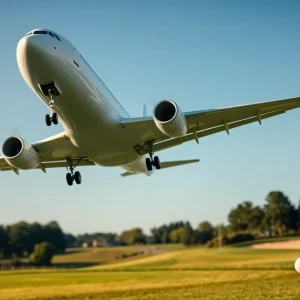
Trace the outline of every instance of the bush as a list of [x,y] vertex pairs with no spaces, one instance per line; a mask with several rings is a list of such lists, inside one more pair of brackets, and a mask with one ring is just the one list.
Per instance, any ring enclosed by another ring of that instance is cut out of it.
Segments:
[[19,258],[15,258],[8,260],[4,260],[0,261],[0,268],[7,269],[14,268],[18,267],[17,268],[21,266],[21,262]]
[[[242,242],[255,240],[255,236],[251,234],[245,233],[235,233],[237,234],[233,234],[226,236],[222,236],[222,245],[229,245]],[[206,246],[210,248],[219,246],[219,241],[218,237],[215,237],[215,238],[211,240],[206,243]]]
[[229,243],[227,244],[233,244],[247,241],[251,241],[255,240],[255,236],[251,234],[245,233],[246,234],[241,234],[241,233],[239,234],[234,234],[230,236],[229,237]]
[[44,243],[40,243],[35,245],[34,250],[34,252],[30,255],[29,260],[30,264],[38,266],[44,266],[51,265],[51,261],[53,256],[55,252],[55,249],[53,245],[49,243],[45,242]]
[[11,261],[11,266],[14,267],[20,267],[21,266],[21,262],[19,258],[13,258]]

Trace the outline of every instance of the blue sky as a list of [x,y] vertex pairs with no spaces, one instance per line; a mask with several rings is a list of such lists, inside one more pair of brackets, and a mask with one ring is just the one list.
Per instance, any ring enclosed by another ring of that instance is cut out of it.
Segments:
[[[143,101],[149,104],[149,113],[155,103],[166,98],[173,99],[185,111],[231,106],[291,97],[300,96],[300,40],[299,36],[300,20],[298,15],[300,4],[296,1],[59,1],[7,1],[0,3],[1,46],[0,51],[0,104],[0,141],[13,134],[19,135],[32,143],[63,130],[61,126],[46,127],[43,119],[48,110],[23,81],[16,62],[16,45],[25,33],[35,28],[46,27],[58,32],[72,42],[132,116],[141,116]],[[140,225],[146,232],[153,226],[176,220],[189,220],[195,226],[201,221],[207,219],[214,223],[226,221],[228,211],[240,201],[249,200],[261,206],[269,190],[283,190],[295,204],[299,200],[300,162],[300,110],[295,110],[265,121],[261,127],[258,123],[232,130],[229,137],[224,132],[201,139],[199,145],[193,142],[159,153],[161,160],[200,158],[199,164],[160,171],[151,177],[139,176],[123,179],[118,175],[123,171],[119,168],[86,167],[80,169],[83,177],[83,185],[68,187],[65,181],[65,169],[50,170],[46,175],[40,171],[23,171],[19,177],[9,171],[0,174],[1,200],[0,223],[6,224],[21,220],[43,222],[56,219],[65,231],[76,233],[91,231],[119,231]]]

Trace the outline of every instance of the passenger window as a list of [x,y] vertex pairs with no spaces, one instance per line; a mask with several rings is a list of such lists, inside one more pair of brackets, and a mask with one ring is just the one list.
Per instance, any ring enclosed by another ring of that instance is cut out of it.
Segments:
[[53,37],[54,38],[55,38],[53,34],[51,33],[53,32],[49,32],[49,35]]
[[61,40],[54,32],[53,34],[60,42]]

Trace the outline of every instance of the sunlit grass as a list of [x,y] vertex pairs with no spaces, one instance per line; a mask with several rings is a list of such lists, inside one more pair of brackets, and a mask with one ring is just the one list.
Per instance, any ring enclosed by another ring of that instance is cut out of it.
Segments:
[[300,251],[296,250],[265,250],[243,249],[237,249],[225,248],[221,250],[215,249],[195,248],[197,249],[191,249],[167,253],[162,254],[158,256],[154,256],[126,262],[117,263],[113,265],[97,266],[92,267],[88,269],[108,270],[106,269],[134,270],[165,269],[192,269],[196,270],[209,269],[278,269],[292,269],[294,261],[300,256]]
[[228,299],[300,299],[300,275],[293,270],[294,261],[300,255],[300,251],[292,250],[268,250],[234,249],[224,248],[221,252],[216,249],[192,248],[191,249],[174,251],[124,262],[70,271],[65,270],[51,271],[10,271],[0,272],[0,300],[30,299],[34,300],[51,299],[61,300],[65,299],[82,300],[112,299],[139,300],[146,300],[161,299],[165,300]]

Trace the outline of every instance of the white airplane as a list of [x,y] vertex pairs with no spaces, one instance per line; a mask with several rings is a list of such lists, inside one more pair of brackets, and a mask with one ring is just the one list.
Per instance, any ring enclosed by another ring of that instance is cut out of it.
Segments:
[[126,170],[121,176],[140,174],[150,175],[153,171],[153,167],[160,169],[197,162],[199,159],[167,162],[160,163],[159,158],[153,153],[193,140],[199,143],[199,138],[226,130],[228,134],[230,129],[257,121],[261,124],[262,119],[273,117],[300,106],[300,97],[260,103],[217,109],[203,110],[183,113],[173,100],[163,100],[157,103],[153,110],[153,116],[145,116],[132,119],[122,106],[79,52],[68,40],[51,30],[45,29],[37,29],[29,32],[19,42],[17,48],[17,60],[19,69],[25,81],[52,112],[44,117],[47,125],[58,124],[58,117],[65,130],[64,132],[32,144],[17,136],[10,136],[3,142],[1,150],[3,155],[0,159],[0,171],[12,170],[19,175],[19,170],[40,169],[45,172],[47,168],[66,167],[68,171],[66,177],[68,185],[81,183],[81,176],[78,171],[74,171],[77,166],[88,166],[95,165],[111,167],[118,166]]

